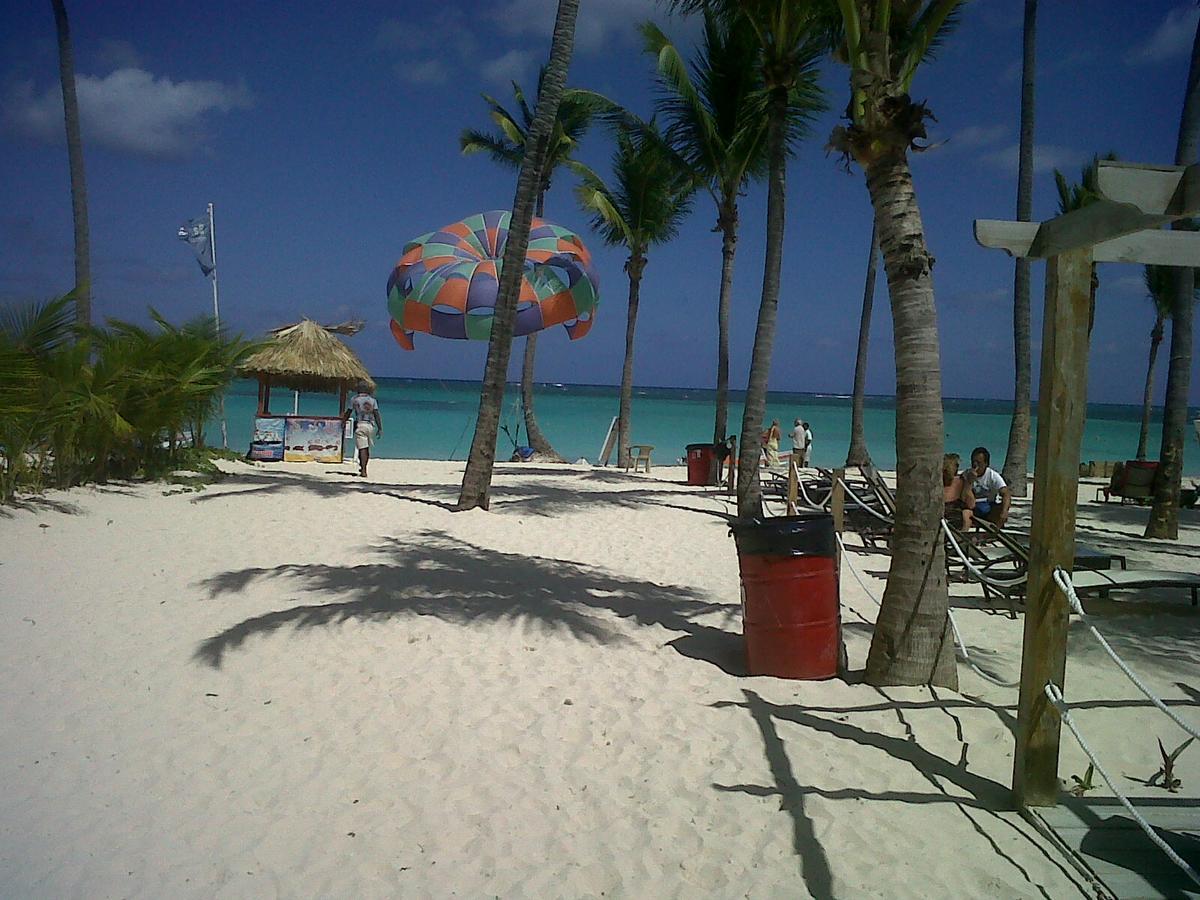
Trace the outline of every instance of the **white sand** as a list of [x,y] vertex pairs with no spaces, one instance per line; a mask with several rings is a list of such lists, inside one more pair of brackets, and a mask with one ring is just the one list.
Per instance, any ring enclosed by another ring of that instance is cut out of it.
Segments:
[[[657,468],[652,477],[568,468],[498,467],[490,512],[451,513],[462,464],[374,460],[366,482],[316,465],[230,466],[231,478],[196,494],[158,485],[111,486],[53,493],[0,515],[0,659],[4,687],[0,744],[0,897],[549,896],[687,896],[1072,897],[1091,893],[1065,859],[1008,807],[1016,691],[992,686],[961,666],[961,693],[737,677],[741,653],[738,570],[718,498],[682,484],[682,469]],[[1156,736],[1177,745],[1179,730],[1144,703],[1086,635],[1073,627],[1067,696],[1097,702],[1078,717],[1106,761],[1138,795],[1169,796],[1138,784],[1158,768]],[[1194,722],[1200,721],[1200,621],[1182,592],[1155,603],[1097,605],[1107,633],[1150,683]],[[1200,513],[1185,513],[1187,542],[1157,554],[1137,537],[1146,509],[1084,506],[1081,539],[1127,548],[1131,562],[1200,569]],[[1007,679],[1017,677],[1022,620],[968,607],[956,613],[971,650]],[[846,555],[841,586],[851,669],[863,668],[875,608],[849,574],[853,564],[881,594],[886,558]],[[1184,796],[1198,796],[1200,748],[1180,758]],[[1065,734],[1061,774],[1082,773],[1086,760]],[[978,588],[954,584],[956,603],[975,606]]]

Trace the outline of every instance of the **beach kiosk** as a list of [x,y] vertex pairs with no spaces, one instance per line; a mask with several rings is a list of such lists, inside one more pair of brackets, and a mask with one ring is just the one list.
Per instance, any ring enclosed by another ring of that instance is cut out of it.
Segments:
[[[348,394],[361,381],[367,382],[373,393],[375,385],[359,358],[337,335],[354,335],[363,327],[360,321],[325,327],[305,317],[300,322],[273,330],[274,338],[262,349],[246,358],[238,368],[239,375],[258,380],[258,403],[249,455],[251,459],[271,461],[307,461],[341,463],[344,450],[344,432],[340,412],[346,408]],[[337,393],[339,415],[319,416],[277,413],[271,410],[271,395],[273,386],[298,392]]]

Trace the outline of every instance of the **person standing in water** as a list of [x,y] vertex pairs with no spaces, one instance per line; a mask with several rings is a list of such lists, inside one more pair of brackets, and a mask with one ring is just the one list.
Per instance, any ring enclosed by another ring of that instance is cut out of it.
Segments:
[[354,438],[359,460],[359,477],[366,477],[370,454],[370,449],[376,437],[382,436],[382,420],[377,400],[370,394],[369,384],[363,380],[357,383],[357,395],[351,400],[350,405],[343,413],[343,427],[346,420],[353,416],[355,422],[354,431]]

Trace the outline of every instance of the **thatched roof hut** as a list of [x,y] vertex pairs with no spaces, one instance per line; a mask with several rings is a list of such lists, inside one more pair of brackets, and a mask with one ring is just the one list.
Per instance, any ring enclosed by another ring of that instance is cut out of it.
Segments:
[[237,370],[243,377],[255,377],[262,383],[294,390],[327,393],[353,389],[359,381],[366,381],[373,392],[376,386],[359,358],[337,335],[352,335],[361,330],[362,322],[352,322],[334,326],[323,326],[305,317],[298,323],[273,330],[274,338],[263,348],[245,359]]
[[323,326],[306,318],[298,323],[273,330],[274,338],[260,350],[246,358],[237,369],[240,376],[257,378],[259,384],[258,415],[269,414],[271,388],[277,386],[297,391],[338,394],[339,410],[344,408],[347,393],[353,390],[359,381],[365,381],[373,393],[376,386],[357,355],[335,335],[353,335],[362,329],[362,322],[349,322],[334,326]]

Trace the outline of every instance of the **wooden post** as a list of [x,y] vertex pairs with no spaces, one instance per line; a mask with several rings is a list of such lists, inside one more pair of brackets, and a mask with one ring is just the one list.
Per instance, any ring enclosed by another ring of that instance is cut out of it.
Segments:
[[[339,389],[339,397],[338,416],[344,415],[347,408],[347,387],[343,382]],[[346,457],[345,421],[343,419],[340,442],[342,460]]]
[[1071,571],[1074,554],[1079,452],[1086,411],[1088,335],[1092,254],[1088,247],[1049,258],[1047,266],[1035,460],[1036,486],[1034,493],[1013,786],[1017,802],[1026,806],[1054,806],[1059,794],[1058,772],[1060,721],[1043,692],[1047,682],[1064,687],[1069,605],[1051,577],[1056,566]]
[[263,397],[262,412],[264,416],[270,415],[270,394],[271,392],[270,377],[269,375],[264,377],[263,386]]
[[798,510],[798,472],[794,454],[789,457],[787,491],[787,505],[786,507],[788,515],[796,515]]
[[833,479],[830,507],[835,532],[840,535],[843,533],[844,523],[844,506],[845,498],[843,484],[845,473],[845,468],[833,469],[832,475]]

